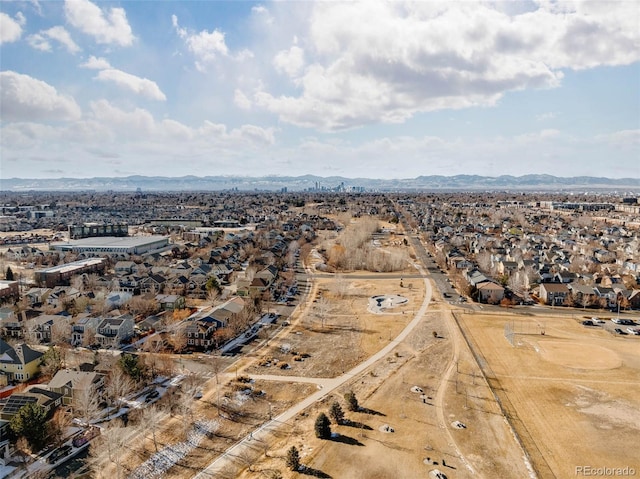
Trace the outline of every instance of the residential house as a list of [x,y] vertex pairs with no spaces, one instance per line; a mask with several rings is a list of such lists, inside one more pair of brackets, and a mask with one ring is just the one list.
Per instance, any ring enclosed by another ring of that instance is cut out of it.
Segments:
[[137,270],[137,266],[135,262],[131,261],[117,261],[114,267],[114,271],[116,275],[126,275],[133,274]]
[[573,297],[576,304],[583,307],[587,307],[597,305],[598,301],[597,296],[592,285],[579,284],[575,283],[571,283],[567,285],[567,286],[571,292]]
[[12,347],[4,341],[0,339],[0,374],[5,376],[5,382],[20,381],[26,381],[34,377],[39,371],[40,360],[44,353],[34,350],[23,343]]
[[465,277],[467,281],[471,286],[476,287],[480,284],[484,282],[488,282],[490,280],[477,269],[468,270],[465,274]]
[[277,276],[278,271],[276,267],[272,265],[270,265],[259,271],[254,275],[254,279],[257,278],[264,279],[269,287],[275,280]]
[[165,318],[168,313],[164,311],[158,314],[149,316],[137,324],[137,328],[141,331],[145,332],[152,331],[157,331],[160,329],[162,329],[165,324]]
[[80,297],[81,293],[76,289],[72,287],[62,286],[56,286],[50,292],[46,299],[46,303],[54,307],[62,307],[66,302],[73,301]]
[[557,282],[566,284],[571,283],[577,280],[579,276],[575,273],[567,271],[558,271],[560,272],[556,273],[554,277]]
[[46,299],[51,290],[50,288],[31,288],[23,295],[27,300],[30,307],[41,305]]
[[497,270],[499,274],[506,275],[510,276],[518,270],[518,263],[514,261],[501,260],[497,264]]
[[189,347],[207,349],[211,348],[214,343],[214,334],[217,328],[218,323],[214,321],[210,322],[207,322],[203,320],[196,320],[188,323],[185,329],[185,333],[187,337],[187,343]]
[[12,299],[19,298],[19,285],[18,281],[0,280],[0,301],[6,301]]
[[611,287],[607,287],[600,285],[596,285],[594,288],[594,292],[601,302],[601,305],[606,308],[615,308],[617,305],[617,295],[615,291]]
[[105,378],[102,374],[95,372],[88,372],[65,369],[57,372],[49,382],[48,386],[50,390],[62,395],[62,403],[65,405],[71,405],[85,391],[92,389],[99,392],[104,386]]
[[564,283],[540,283],[539,296],[545,303],[553,306],[564,305],[566,299],[570,294],[569,288]]
[[160,304],[161,309],[166,310],[172,311],[176,309],[185,309],[185,297],[178,295],[168,295],[160,294],[155,296],[155,300]]
[[122,291],[113,291],[108,293],[105,299],[105,302],[108,308],[118,308],[131,299],[133,296],[131,293]]
[[484,303],[497,304],[504,298],[504,294],[505,290],[502,286],[492,282],[487,281],[482,283],[478,284],[477,288],[478,292],[478,301]]
[[140,280],[138,285],[140,290],[141,294],[146,293],[160,293],[164,290],[167,279],[163,275],[156,273],[152,273],[145,277]]
[[96,317],[92,317],[88,315],[83,315],[75,321],[76,322],[72,325],[71,342],[72,345],[77,346],[87,344],[93,340],[97,331],[98,326],[102,322],[102,318]]
[[117,317],[111,317],[103,318],[97,328],[97,332],[95,336],[96,342],[105,347],[116,347],[133,336],[134,332],[134,321],[132,315],[124,314]]
[[58,315],[54,315],[42,314],[32,319],[27,322],[27,331],[28,337],[41,343],[47,343],[51,342],[52,336],[52,329],[56,321],[62,320],[62,317]]
[[630,292],[630,293],[628,297],[629,305],[630,308],[635,310],[640,309],[640,291],[639,289],[635,289]]
[[53,391],[44,388],[37,385],[33,385],[21,393],[16,393],[9,396],[0,411],[0,419],[10,421],[20,409],[27,404],[34,403],[41,405],[49,417],[54,410],[62,404],[62,395]]
[[22,337],[22,329],[21,325],[20,316],[16,314],[13,307],[2,307],[0,310],[0,331],[3,336],[18,337]]

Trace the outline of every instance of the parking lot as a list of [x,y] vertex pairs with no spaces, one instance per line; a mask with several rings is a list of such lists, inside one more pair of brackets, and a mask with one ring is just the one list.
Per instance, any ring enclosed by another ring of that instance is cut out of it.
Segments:
[[589,319],[585,319],[581,321],[582,325],[588,328],[600,328],[614,335],[636,337],[640,338],[640,321],[629,318],[622,318],[617,316],[612,318],[604,317],[594,316]]

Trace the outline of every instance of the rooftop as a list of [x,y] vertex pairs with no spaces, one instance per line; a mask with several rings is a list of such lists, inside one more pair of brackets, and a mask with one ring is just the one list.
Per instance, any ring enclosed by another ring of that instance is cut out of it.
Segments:
[[166,240],[165,236],[154,235],[156,236],[128,237],[93,237],[75,240],[71,240],[64,242],[52,243],[52,246],[56,246],[69,245],[77,247],[111,248],[129,248],[146,245],[157,241]]

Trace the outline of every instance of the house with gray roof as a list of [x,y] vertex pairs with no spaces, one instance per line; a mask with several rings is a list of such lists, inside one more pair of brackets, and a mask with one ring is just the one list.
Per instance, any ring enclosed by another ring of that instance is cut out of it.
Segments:
[[105,380],[104,375],[96,372],[88,372],[65,369],[57,372],[54,377],[50,380],[48,385],[49,389],[61,395],[63,404],[67,405],[71,405],[74,401],[82,392],[92,388],[97,391],[103,388]]
[[4,341],[0,339],[0,384],[16,381],[26,381],[34,377],[39,370],[40,360],[44,353],[32,349],[24,343],[17,345],[13,347]]

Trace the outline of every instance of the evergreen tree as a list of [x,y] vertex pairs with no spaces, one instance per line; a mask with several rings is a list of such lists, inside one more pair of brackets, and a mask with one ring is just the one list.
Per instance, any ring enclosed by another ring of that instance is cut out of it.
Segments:
[[287,452],[286,460],[286,464],[289,469],[295,471],[299,469],[300,463],[299,450],[293,445]]
[[29,403],[20,408],[10,421],[10,428],[16,436],[25,438],[33,451],[39,451],[42,447],[46,445],[48,437],[48,432],[47,415],[45,409],[40,405],[36,403]]
[[315,433],[317,438],[324,439],[329,439],[331,436],[331,424],[329,419],[324,413],[320,413],[317,418],[315,422]]
[[5,277],[6,280],[9,281],[14,281],[14,274],[10,266],[8,266],[6,270]]
[[134,382],[138,382],[142,377],[144,372],[140,364],[138,355],[128,354],[122,354],[118,362],[120,366],[125,373],[129,375]]
[[355,395],[351,390],[344,395],[344,398],[347,404],[350,411],[357,411],[359,410],[359,406],[358,401]]
[[339,425],[343,423],[344,419],[344,413],[339,403],[337,402],[333,402],[329,410],[329,415],[333,421],[335,423]]

